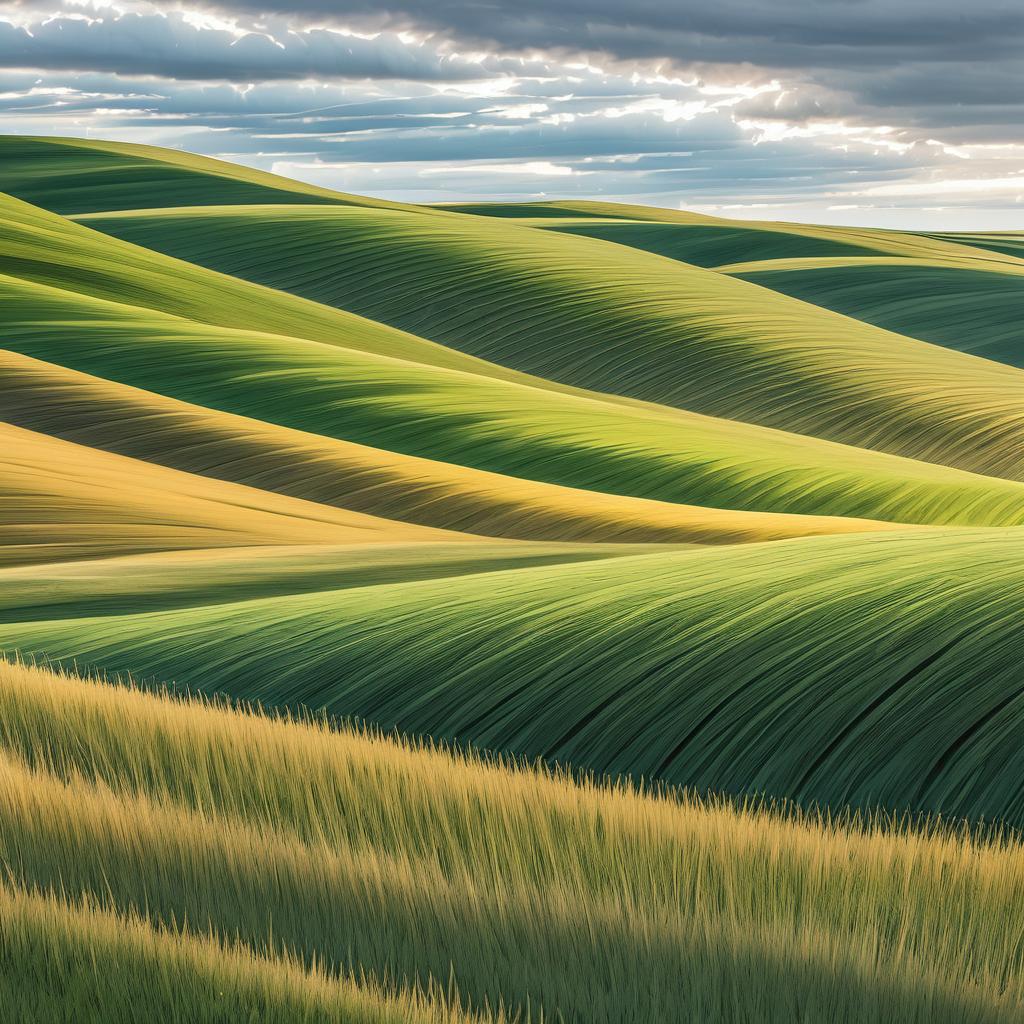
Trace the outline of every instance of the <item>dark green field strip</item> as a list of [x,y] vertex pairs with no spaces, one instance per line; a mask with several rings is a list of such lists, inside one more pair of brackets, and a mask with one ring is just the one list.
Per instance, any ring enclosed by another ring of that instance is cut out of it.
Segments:
[[406,731],[558,760],[603,772],[636,774],[733,794],[759,792],[838,807],[873,805],[1024,823],[1023,752],[1016,740],[1024,714],[1019,632],[1024,576],[1020,531],[955,531],[939,534],[823,538],[664,555],[266,600],[177,612],[7,625],[0,634],[4,648],[261,701],[273,705],[322,707]]
[[551,230],[605,240],[698,266],[708,268],[743,260],[807,257],[870,255],[876,251],[864,246],[831,238],[822,238],[794,231],[752,230],[744,226],[730,226],[726,224],[680,224],[649,222],[616,222],[610,219],[603,221],[559,224],[553,222]]
[[349,311],[486,360],[565,384],[763,425],[1013,479],[1024,477],[1024,373],[892,333],[740,280],[599,240],[535,230],[495,218],[442,216],[341,207],[264,207],[158,211],[91,218],[86,223],[147,247]]
[[932,233],[928,236],[940,240],[980,248],[1017,257],[1024,258],[1024,232],[993,232],[985,233],[963,232],[953,233]]
[[954,267],[886,263],[879,265],[867,259],[860,265],[853,263],[774,269],[767,263],[763,269],[738,272],[746,280],[853,317],[885,329],[1017,367],[1024,367],[1024,276]]
[[[661,244],[669,245],[668,239],[677,236],[672,246],[691,245],[696,258],[682,261],[699,264],[720,246],[721,253],[738,253],[737,259],[748,260],[804,256],[885,255],[918,258],[955,257],[1018,265],[1015,243],[1023,236],[1021,232],[989,233],[921,233],[879,228],[753,220],[714,216],[682,209],[587,200],[557,200],[553,201],[510,203],[436,204],[434,209],[516,221],[549,230],[575,232],[577,227],[599,234],[625,232],[618,240],[625,245],[628,233],[645,225],[653,228],[649,234],[637,233],[638,248],[645,249],[644,239],[661,239]],[[1004,244],[1013,251],[1001,252],[989,243]],[[680,258],[683,250],[679,248],[671,258]]]
[[[537,219],[545,220],[568,219],[579,219],[582,213],[571,204],[547,203],[497,203],[483,202],[481,203],[443,203],[425,207],[436,209],[442,212],[452,212],[514,220]],[[617,204],[600,204],[608,207],[608,213],[588,212],[586,216],[595,218],[603,216],[615,220],[620,220],[627,216]]]

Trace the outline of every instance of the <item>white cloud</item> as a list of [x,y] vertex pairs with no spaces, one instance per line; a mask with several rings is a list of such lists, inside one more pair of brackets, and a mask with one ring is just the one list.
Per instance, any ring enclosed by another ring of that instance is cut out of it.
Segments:
[[1024,189],[1024,173],[1011,176],[967,179],[934,179],[926,181],[911,181],[871,187],[858,192],[859,195],[872,196],[899,197],[942,195],[968,195],[1002,193],[1017,193]]
[[478,162],[461,165],[447,165],[425,168],[419,172],[421,176],[471,174],[525,175],[558,178],[567,176],[587,174],[592,172],[579,170],[567,165],[553,163],[548,161],[536,160],[512,164],[498,164]]
[[683,120],[689,120],[715,109],[702,99],[685,101],[670,98],[654,97],[645,97],[621,106],[603,108],[596,113],[606,118],[613,119],[635,115],[653,114],[659,116],[667,123]]
[[509,106],[488,108],[480,112],[496,117],[509,120],[529,120],[548,111],[550,107],[545,103],[523,103]]

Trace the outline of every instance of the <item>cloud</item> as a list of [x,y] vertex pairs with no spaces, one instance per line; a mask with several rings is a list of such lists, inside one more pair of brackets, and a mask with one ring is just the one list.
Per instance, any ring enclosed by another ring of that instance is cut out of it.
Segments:
[[[756,80],[779,76],[795,87],[831,92],[833,115],[854,112],[865,118],[869,107],[888,112],[885,123],[938,127],[971,135],[1011,137],[1024,119],[1024,6],[1005,0],[975,0],[967,6],[959,0],[771,0],[641,0],[624,6],[617,0],[518,0],[514,2],[472,3],[460,0],[297,0],[274,7],[277,15],[432,33],[461,45],[509,52],[588,53],[619,61],[653,63],[715,78],[724,68]],[[236,15],[266,14],[269,0],[219,0],[219,7]]]
[[419,171],[419,176],[442,175],[450,177],[458,175],[488,175],[492,174],[521,176],[521,175],[551,178],[594,173],[562,164],[555,164],[549,161],[534,160],[511,164],[480,162],[459,166],[444,165],[425,168]]
[[480,62],[440,53],[431,47],[412,45],[389,33],[371,39],[322,28],[295,29],[279,26],[274,33],[205,27],[202,20],[174,11],[167,13],[107,13],[98,19],[62,14],[23,24],[0,21],[0,68],[108,72],[126,76],[147,75],[183,80],[250,82],[296,79],[388,79],[448,82],[485,78],[502,72],[503,61]]
[[293,78],[387,78],[455,83],[489,76],[496,82],[524,73],[510,54],[542,55],[539,62],[576,60],[580,68],[622,61],[646,74],[659,67],[664,76],[683,75],[713,84],[782,82],[783,103],[756,96],[748,100],[747,117],[802,123],[821,117],[890,124],[922,134],[946,133],[952,142],[1017,140],[1024,117],[1024,5],[1003,0],[911,0],[735,0],[639,0],[624,7],[618,0],[492,0],[486,3],[452,0],[188,0],[181,11],[142,0],[0,0],[0,12],[18,24],[0,33],[0,66],[107,71],[241,82]]
[[[1020,61],[1024,9],[978,0],[967,13],[945,0],[747,0],[697,4],[687,0],[638,0],[624,9],[605,0],[458,2],[307,0],[294,4],[221,0],[185,0],[182,8],[140,0],[0,0],[0,114],[5,130],[115,138],[179,146],[343,188],[416,200],[585,195],[732,212],[764,210],[780,217],[804,210],[810,219],[875,217],[880,221],[925,208],[934,192],[949,207],[1008,210],[1024,163],[1024,61]],[[1017,205],[1003,226],[1024,225]]]
[[[555,92],[550,81],[519,80],[499,103],[491,96],[441,91],[436,83],[327,83],[265,82],[250,88],[78,74],[48,88],[46,78],[21,72],[0,79],[0,116],[12,130],[88,135],[172,144],[351,190],[445,199],[538,193],[622,197],[674,206],[687,202],[802,195],[854,184],[884,184],[916,165],[905,157],[861,152],[820,151],[802,139],[751,145],[751,134],[738,126],[728,112],[710,105],[697,84],[664,85],[658,102],[650,102],[650,84],[593,73],[575,76],[571,91]],[[690,116],[670,116],[679,108]]]
[[1024,173],[1003,177],[936,179],[919,182],[905,182],[871,187],[863,190],[858,194],[870,197],[884,196],[889,197],[953,195],[958,196],[977,194],[1009,193],[1013,195],[1024,194]]

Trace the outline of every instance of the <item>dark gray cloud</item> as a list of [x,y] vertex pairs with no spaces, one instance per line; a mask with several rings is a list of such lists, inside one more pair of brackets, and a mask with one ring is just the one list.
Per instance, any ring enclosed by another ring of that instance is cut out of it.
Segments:
[[[184,21],[168,4],[121,0],[129,14],[86,0],[0,0],[0,18],[6,9],[34,22],[31,32],[0,25],[0,66],[163,75],[170,78],[245,81],[298,78],[371,78],[440,81],[466,80],[480,74],[517,73],[517,65],[499,54],[597,55],[604,59],[677,69],[715,81],[766,81],[774,77],[803,98],[787,106],[790,119],[853,117],[933,133],[945,130],[952,140],[1014,141],[1024,125],[1024,4],[1019,0],[789,0],[639,0],[623,5],[620,0],[305,0],[189,0],[184,6],[233,18],[250,33],[241,37]],[[445,46],[459,50],[483,48],[491,54],[480,65],[443,56]],[[385,31],[372,40],[322,30],[323,24]],[[409,46],[393,33],[404,30],[433,34],[429,46]],[[761,101],[750,108],[763,118],[781,116]]]
[[616,0],[529,0],[477,2],[470,0],[388,0],[386,6],[370,0],[306,0],[269,4],[262,0],[217,0],[220,8],[260,16],[302,15],[391,28],[423,28],[506,49],[531,49],[605,52],[621,58],[747,62],[777,66],[815,66],[821,62],[817,54],[826,49],[830,65],[888,64],[894,54],[912,54],[917,57],[976,59],[1009,51],[1024,39],[1024,11],[1015,0],[977,0],[968,6],[955,0],[797,0],[718,0],[714,4],[692,0],[634,0],[626,6]]
[[80,17],[58,16],[25,25],[0,22],[0,67],[50,70],[101,71],[126,75],[150,75],[182,80],[222,80],[242,82],[316,78],[384,79],[450,81],[468,80],[502,71],[503,62],[497,58],[482,66],[439,53],[434,48],[406,45],[394,35],[368,39],[317,28],[300,30],[283,27],[272,33],[247,32],[239,35],[217,27],[201,27],[173,11],[166,14],[128,12],[90,21]]
[[390,28],[417,28],[470,44],[509,51],[590,52],[625,61],[659,62],[715,75],[724,65],[757,76],[778,75],[797,85],[830,90],[832,112],[846,116],[859,111],[877,122],[972,130],[975,112],[991,127],[990,137],[1018,135],[1024,116],[1024,5],[1018,0],[819,0],[639,0],[624,5],[618,0],[531,0],[476,2],[445,0],[390,0],[383,6],[370,0],[298,0],[294,3],[269,5],[263,0],[218,0],[219,6],[236,13],[318,18]]

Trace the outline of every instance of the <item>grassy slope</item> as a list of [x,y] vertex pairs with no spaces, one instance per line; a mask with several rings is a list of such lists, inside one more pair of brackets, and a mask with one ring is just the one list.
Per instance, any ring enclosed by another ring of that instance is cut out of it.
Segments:
[[[3,417],[33,430],[0,427],[0,647],[287,707],[318,707],[419,733],[738,794],[765,793],[837,806],[887,806],[1024,824],[1019,743],[1024,707],[1016,654],[1024,579],[1019,530],[874,531],[884,524],[731,510],[840,511],[912,522],[1024,523],[1023,485],[539,380],[433,343],[470,337],[512,363],[541,357],[522,342],[548,324],[551,355],[611,383],[673,368],[673,386],[732,393],[740,420],[780,409],[810,431],[869,431],[869,442],[1019,477],[1017,372],[884,333],[747,284],[643,252],[683,257],[681,226],[707,262],[746,243],[731,226],[590,204],[545,205],[522,223],[400,209],[185,155],[122,145],[0,139],[0,187],[67,213],[163,204],[281,203],[281,207],[163,211],[88,222],[157,232],[190,224],[197,246],[230,253],[242,275],[302,273],[283,285],[423,331],[424,337],[128,246],[14,201],[0,200],[0,295],[8,352],[0,353]],[[990,1022],[1019,1020],[1024,1006],[1024,860],[1020,845],[993,846],[899,830],[891,835],[603,789],[305,725],[285,724],[0,665],[0,1001],[20,1021],[128,1022],[139,1008],[166,1019],[491,1023],[497,1004],[535,1019],[598,1022],[665,1020]],[[759,260],[850,261],[950,262],[947,240],[776,225],[761,231]],[[721,548],[487,541],[409,524],[555,540],[749,540],[856,531],[861,533]],[[443,285],[417,273],[430,260]],[[890,315],[926,316],[910,302]]]
[[[524,376],[364,318],[204,269],[112,238],[15,199],[0,194],[0,274],[25,283],[52,286],[87,299],[104,300],[183,318],[197,324],[270,333],[408,360],[430,366],[453,368],[506,380],[525,381]],[[532,379],[537,386],[556,387]]]
[[1022,485],[723,419],[548,390],[294,338],[217,328],[14,279],[0,279],[7,320],[7,347],[37,358],[188,402],[381,449],[576,488],[716,508],[976,525],[1017,524],[1024,514]]
[[697,507],[569,488],[400,454],[191,405],[8,352],[0,352],[0,385],[5,395],[4,416],[12,423],[88,445],[198,473],[387,518],[484,535],[550,541],[649,542],[731,542],[892,528],[889,524],[869,520]]
[[626,208],[619,217],[566,216],[555,221],[535,217],[534,209],[522,211],[526,216],[517,219],[519,223],[568,234],[602,239],[693,265],[711,269],[723,264],[749,258],[753,250],[763,259],[809,257],[865,256],[875,252],[869,241],[844,240],[841,235],[799,231],[782,225],[753,229],[749,223],[732,223],[711,218],[696,218],[682,222],[633,219],[634,209]]
[[0,995],[8,1018],[26,1024],[137,1024],[143,1011],[147,1020],[232,1024],[241,1020],[318,1024],[477,1024],[481,1019],[413,994],[399,996],[381,986],[326,975],[286,957],[262,957],[243,945],[151,923],[137,913],[120,914],[110,910],[107,892],[77,901],[6,884],[0,886]]
[[[448,351],[418,337],[242,283],[123,244],[18,203],[10,203],[4,251],[9,269],[23,276],[4,280],[10,345],[51,363],[49,367],[14,354],[4,359],[11,417],[41,429],[184,469],[225,476],[347,507],[348,490],[357,505],[392,518],[421,519],[440,491],[445,521],[497,523],[523,515],[549,525],[520,527],[521,534],[578,538],[569,505],[595,501],[603,540],[755,539],[866,526],[735,514],[628,501],[629,495],[742,509],[839,513],[920,522],[1014,524],[1022,521],[1022,487],[718,419],[554,388]],[[284,622],[341,622],[355,610],[375,622],[388,616],[402,601],[409,600],[409,613],[374,628],[398,634],[417,617],[430,618],[418,601],[472,604],[488,587],[487,613],[518,621],[510,611],[535,587],[537,626],[559,630],[581,579],[571,567],[376,589],[389,614],[357,606],[381,578],[314,570],[290,555],[240,581],[237,566],[210,569],[205,602],[272,596],[262,607],[264,639]],[[380,231],[393,232],[411,256],[435,250],[525,266],[543,251],[591,252],[598,267],[629,249],[464,216],[294,205],[125,216],[125,222],[188,224],[197,230],[234,216],[245,229],[298,226],[304,247],[321,227],[337,242],[336,227],[346,216],[358,229],[346,241],[378,245]],[[50,603],[61,622],[16,626],[12,643],[39,639],[43,650],[67,653],[69,643],[108,666],[116,653],[108,631],[119,623],[101,618],[75,623],[75,617],[113,611],[139,588],[120,587],[101,573],[91,602],[75,582]],[[601,588],[620,586],[643,606],[642,573],[662,574],[683,600],[695,584],[691,573],[729,573],[705,562],[621,560],[594,569]],[[179,648],[151,644],[151,622],[172,621],[130,616],[123,624],[137,642],[128,663],[113,666],[192,677]],[[783,573],[777,560],[820,550],[795,546],[741,565],[739,591],[723,586],[723,637],[735,628],[724,613],[729,600],[741,606],[765,581],[758,574]],[[335,658],[334,634],[295,667],[296,699],[353,711],[348,691],[320,696],[317,658]],[[199,587],[154,594],[148,606],[186,617],[182,628],[204,628],[187,607],[198,602]],[[961,538],[928,546],[928,580],[969,558]],[[217,621],[231,643],[253,624],[239,623],[251,607],[225,604]],[[293,336],[254,333],[264,294]],[[494,495],[521,484],[479,469],[619,494],[589,495],[524,481],[511,500]],[[959,431],[961,444],[993,443],[962,408],[948,428]],[[508,562],[569,561],[594,555],[522,548]],[[596,601],[597,629],[626,633],[614,608]],[[343,537],[261,538],[259,544],[345,544]],[[638,263],[675,281],[684,268],[652,256]],[[945,367],[940,349],[919,347],[943,371],[990,366],[976,359]],[[605,750],[592,762],[613,770],[628,770],[628,756]],[[888,550],[858,539],[848,549],[870,561]],[[814,591],[809,577],[805,599],[809,608],[834,597],[828,589]],[[345,649],[358,665],[373,645],[353,641]],[[1004,423],[1013,432],[1012,386],[1004,399]],[[498,568],[502,556],[481,551],[479,567]],[[7,604],[13,619],[29,618],[18,597]],[[453,503],[451,476],[469,470]],[[472,729],[441,723],[450,733],[479,738]],[[450,684],[450,662],[439,661],[439,682]],[[558,739],[534,752],[563,756]],[[381,454],[395,449],[398,471],[385,465]],[[993,379],[1014,381],[1003,368],[986,369]],[[247,688],[249,663],[239,660],[240,685]],[[727,282],[721,275],[695,271],[704,282]],[[410,490],[425,489],[424,503],[409,502]],[[196,656],[206,658],[214,641],[196,646]],[[371,694],[368,714],[386,715]],[[665,755],[644,770],[668,770]],[[458,652],[458,643],[439,642],[439,651]],[[66,364],[97,375],[86,377],[60,368]],[[411,648],[403,639],[394,645],[405,657]],[[484,741],[502,745],[501,729]],[[421,645],[423,658],[434,658],[430,644]],[[389,293],[409,301],[397,283]]]
[[139,244],[345,309],[485,359],[556,381],[1016,479],[1024,478],[1024,375],[959,352],[928,345],[730,277],[601,240],[533,229],[503,219],[341,207],[264,206],[152,210],[89,217],[88,224]]
[[[94,270],[109,239],[18,204],[8,230],[8,268],[28,277],[2,279],[9,347],[57,363],[194,402],[380,448],[574,487],[682,503],[803,514],[820,514],[916,521],[920,518],[959,523],[1020,522],[1019,488],[746,425],[563,389],[470,359],[470,371],[446,369],[434,353],[449,351],[404,334],[402,345],[379,344],[374,323],[356,318],[370,333],[350,339],[355,348],[295,338],[212,326],[209,321],[254,322],[266,311],[266,302],[246,301],[232,314],[231,280],[161,257],[114,243],[113,277],[96,284]],[[396,351],[435,362],[394,361]],[[451,351],[452,359],[465,369],[467,358]],[[168,308],[197,319],[170,318]],[[312,305],[328,320],[336,311]],[[317,337],[302,318],[294,325]],[[114,295],[143,306],[108,301]],[[196,280],[191,299],[180,295]],[[283,317],[291,298],[281,294]]]
[[[437,1022],[458,1018],[436,1002],[381,995],[377,983],[436,984],[458,1001],[571,1022],[734,1020],[991,1024],[1018,1019],[1023,1003],[1024,863],[1020,848],[902,831],[890,835],[584,785],[360,736],[189,705],[9,667],[0,670],[0,856],[10,872],[0,903],[1,985],[25,1021],[64,1019],[69,1004],[51,993],[78,993],[75,1021],[124,1021],[124,1002],[224,1022],[259,1007],[267,1019]],[[363,987],[323,977],[340,966],[365,976]],[[224,955],[216,946],[227,938],[240,943]],[[301,973],[312,959],[320,966],[311,978]]]
[[[562,204],[560,218],[542,217],[540,203],[498,208],[532,226],[607,240],[692,264],[734,273],[743,279],[897,333],[1016,366],[1024,366],[1024,351],[1015,328],[1024,313],[1024,245],[1012,235],[939,234],[922,236],[902,232],[730,220],[608,204]],[[602,216],[576,216],[601,208]],[[485,204],[471,211],[487,215]]]
[[882,257],[861,259],[769,260],[728,265],[719,269],[767,287],[889,329],[1016,367],[1024,367],[1024,350],[1018,326],[1024,314],[1024,275],[985,266],[982,261],[952,260],[923,261]]
[[364,197],[347,195],[235,164],[160,147],[79,139],[0,136],[0,191],[64,215],[92,211],[135,208],[149,204],[157,194],[164,203],[191,205],[230,203],[337,203],[389,207],[400,205]]
[[408,731],[557,759],[609,772],[633,772],[727,793],[761,792],[836,805],[881,805],[1024,823],[1019,736],[1024,704],[1015,654],[1024,578],[1019,531],[998,530],[819,538],[642,556],[387,586],[375,586],[153,613],[99,616],[69,601],[58,620],[7,623],[0,630],[2,647],[254,699],[269,703],[320,707]]
[[277,544],[353,544],[408,541],[471,540],[468,536],[387,520],[199,476],[100,451],[6,424],[0,424],[0,563],[36,562],[150,551]]

